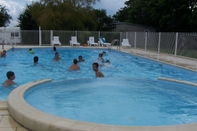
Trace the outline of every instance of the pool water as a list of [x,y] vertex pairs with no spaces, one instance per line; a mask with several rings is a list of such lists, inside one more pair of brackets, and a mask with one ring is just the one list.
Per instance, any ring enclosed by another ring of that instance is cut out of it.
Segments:
[[175,125],[180,124],[193,123],[197,122],[197,88],[195,87],[182,84],[157,80],[137,79],[132,79],[128,78],[124,79],[110,78],[104,79],[84,79],[70,80],[55,82],[51,82],[42,84],[29,89],[24,96],[25,100],[31,105],[36,108],[47,113],[55,115],[60,117],[89,122],[93,122],[102,124],[106,124],[130,126],[152,126]]
[[[54,81],[68,79],[94,78],[95,78],[95,74],[92,68],[92,63],[98,58],[98,54],[106,50],[107,55],[103,57],[106,60],[110,60],[111,64],[98,69],[101,70],[105,76],[105,78],[137,78],[155,80],[160,76],[177,79],[189,81],[196,82],[197,78],[196,72],[194,72],[175,67],[165,64],[160,63],[143,58],[113,50],[108,51],[107,49],[88,49],[82,48],[84,49],[78,48],[56,48],[60,55],[61,60],[57,62],[51,61],[55,53],[52,48],[34,48],[35,54],[30,54],[28,49],[17,49],[8,51],[6,58],[0,58],[0,67],[1,71],[0,76],[0,83],[4,82],[6,78],[6,71],[14,71],[16,77],[14,81],[20,85],[39,79],[50,78]],[[82,55],[85,61],[79,64],[81,71],[69,71],[68,69],[73,62],[73,58],[78,58],[79,55]],[[17,87],[5,88],[1,86],[0,89],[0,100],[6,100],[9,93],[12,90]],[[38,65],[33,65],[33,59],[34,55],[39,57],[39,61]]]

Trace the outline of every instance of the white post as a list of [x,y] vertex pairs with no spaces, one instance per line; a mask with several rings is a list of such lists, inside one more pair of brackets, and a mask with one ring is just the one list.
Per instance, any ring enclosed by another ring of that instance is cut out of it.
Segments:
[[122,47],[122,32],[120,32],[120,37],[119,46],[119,50],[120,48],[120,44]]
[[50,45],[52,45],[53,35],[53,30],[50,30]]
[[76,34],[76,39],[77,37],[77,31],[75,32]]
[[175,46],[175,55],[174,53],[175,57],[177,55],[177,51],[178,39],[178,33],[176,33],[176,37]]
[[134,48],[136,48],[136,41],[137,35],[135,31],[134,42]]
[[41,46],[42,42],[41,43],[42,40],[41,35],[42,37],[41,32],[41,27],[39,25],[39,46]]
[[148,39],[147,35],[148,35],[146,31],[145,33],[145,50],[147,50],[147,37]]
[[158,55],[160,53],[160,49],[161,37],[161,32],[159,32],[159,36],[158,45]]

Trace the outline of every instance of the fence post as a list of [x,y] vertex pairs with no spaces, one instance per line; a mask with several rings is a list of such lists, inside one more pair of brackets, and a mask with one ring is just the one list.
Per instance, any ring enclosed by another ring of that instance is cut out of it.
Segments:
[[136,48],[136,41],[137,35],[135,31],[134,42],[134,48]]
[[41,42],[41,38],[42,40],[41,35],[41,27],[39,25],[39,45],[40,47],[42,43]]
[[51,30],[50,33],[50,45],[52,45],[53,35],[53,30]]
[[128,32],[126,32],[126,39],[128,39]]
[[178,39],[178,31],[176,34],[175,47],[175,54],[173,55],[177,56],[177,51]]
[[161,32],[159,32],[159,36],[158,45],[158,55],[160,53],[160,49],[161,37]]
[[[120,32],[119,50],[120,49],[120,46],[122,46],[121,40],[122,41],[122,32]],[[121,45],[120,45],[121,44]]]
[[77,37],[77,31],[75,32],[76,34],[76,39]]
[[145,33],[145,50],[147,50],[147,40],[148,36],[147,38],[148,33],[146,31]]

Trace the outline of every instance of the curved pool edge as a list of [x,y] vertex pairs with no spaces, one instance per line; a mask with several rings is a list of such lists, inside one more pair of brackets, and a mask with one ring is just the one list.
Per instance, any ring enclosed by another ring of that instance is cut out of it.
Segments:
[[197,83],[186,81],[174,79],[170,78],[162,77],[158,77],[158,80],[168,81],[173,82],[184,84],[188,85],[195,86],[197,87]]
[[74,120],[66,119],[51,115],[40,111],[34,108],[27,103],[24,99],[24,94],[28,89],[32,88],[32,87],[42,83],[51,81],[51,79],[43,79],[45,80],[40,80],[28,83],[17,88],[11,92],[8,98],[8,109],[10,113],[10,114],[15,120],[26,128],[31,130],[42,131],[54,131],[58,130],[65,131],[113,131],[129,131],[133,130],[140,131],[160,131],[158,130],[167,131],[176,131],[197,130],[197,124],[173,125],[175,126],[119,126],[111,125],[99,124],[87,122],[78,121]]

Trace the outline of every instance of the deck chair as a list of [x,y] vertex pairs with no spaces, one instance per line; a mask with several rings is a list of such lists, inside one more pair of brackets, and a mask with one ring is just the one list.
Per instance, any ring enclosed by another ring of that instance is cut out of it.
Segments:
[[106,39],[101,37],[99,40],[99,44],[102,46],[111,46],[111,44],[106,42],[105,40]]
[[128,39],[123,39],[122,43],[122,47],[131,47],[131,45],[129,43]]
[[61,42],[59,40],[59,36],[54,36],[52,41],[51,44],[52,46],[57,45],[61,46]]
[[77,40],[76,36],[72,36],[70,42],[70,46],[76,45],[80,46],[80,44],[81,43],[77,42]]
[[95,45],[93,46],[98,46],[100,44],[96,43],[95,44],[94,37],[89,37],[89,40],[87,42],[88,46]]

